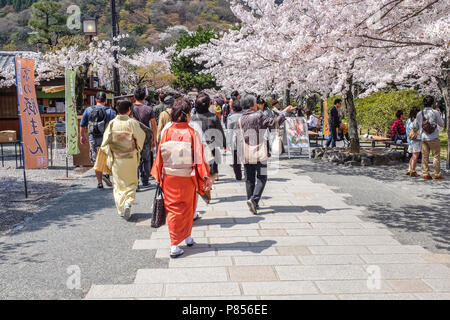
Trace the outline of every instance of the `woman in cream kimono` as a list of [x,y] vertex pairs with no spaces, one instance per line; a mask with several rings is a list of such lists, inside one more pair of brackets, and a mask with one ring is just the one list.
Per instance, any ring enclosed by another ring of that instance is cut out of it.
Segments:
[[118,104],[118,116],[109,123],[105,131],[101,148],[103,152],[107,155],[107,165],[112,171],[113,178],[114,197],[117,209],[120,216],[127,220],[131,217],[131,208],[134,202],[138,183],[137,171],[140,160],[140,155],[145,139],[145,132],[142,130],[139,122],[129,117],[132,105],[130,101],[120,101]]
[[184,98],[178,98],[175,102],[171,114],[172,123],[163,131],[156,158],[151,173],[164,192],[164,204],[167,214],[167,220],[171,244],[170,257],[175,258],[185,253],[179,246],[184,240],[189,248],[195,244],[191,235],[195,211],[197,206],[196,192],[203,194],[211,188],[210,168],[204,157],[203,147],[199,133],[193,128],[189,126],[191,106]]

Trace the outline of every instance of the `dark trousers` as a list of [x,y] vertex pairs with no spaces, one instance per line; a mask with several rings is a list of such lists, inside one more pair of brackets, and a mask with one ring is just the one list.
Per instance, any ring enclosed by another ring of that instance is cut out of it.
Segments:
[[336,147],[337,135],[337,128],[335,127],[330,127],[330,135],[327,141],[326,146],[327,147],[331,146],[330,145],[331,143],[332,148],[334,148]]
[[240,163],[238,162],[237,151],[238,150],[234,150],[233,153],[233,169],[235,174],[236,180],[242,180],[242,167]]
[[148,184],[150,176],[150,172],[153,160],[153,154],[151,151],[150,146],[144,145],[144,147],[142,151],[141,152],[140,163],[138,169],[138,178],[140,175],[140,177],[142,184]]
[[210,175],[218,174],[218,164],[215,160],[216,153],[216,149],[215,148],[212,150],[212,154],[214,158],[214,160],[209,164],[210,166]]
[[256,164],[245,164],[244,166],[246,181],[246,186],[247,196],[248,200],[253,200],[257,204],[258,204],[262,196],[265,186],[267,182],[267,163],[258,163]]

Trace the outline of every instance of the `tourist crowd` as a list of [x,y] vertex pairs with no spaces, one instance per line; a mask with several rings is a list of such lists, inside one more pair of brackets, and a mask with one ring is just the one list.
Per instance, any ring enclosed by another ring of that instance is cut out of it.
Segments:
[[[191,234],[194,221],[200,217],[196,210],[199,195],[207,204],[211,199],[211,189],[219,177],[219,167],[222,157],[222,150],[231,154],[235,178],[238,182],[245,177],[248,208],[252,214],[258,214],[259,206],[267,181],[267,164],[274,147],[271,142],[283,136],[281,128],[289,115],[305,117],[308,130],[317,132],[322,126],[322,119],[315,116],[312,111],[289,106],[281,110],[277,100],[270,101],[271,107],[263,98],[247,94],[242,97],[236,90],[229,97],[213,98],[203,92],[184,96],[180,94],[159,93],[158,100],[153,102],[145,88],[137,88],[134,94],[134,103],[128,100],[121,100],[116,103],[116,110],[106,107],[106,94],[101,92],[96,95],[96,105],[86,109],[81,120],[81,144],[90,144],[90,159],[95,165],[98,188],[103,189],[103,182],[114,187],[114,197],[118,214],[129,221],[136,193],[140,189],[139,178],[143,188],[148,187],[152,177],[164,196],[164,203],[171,244],[170,256],[174,258],[184,254],[179,245],[184,241],[189,246],[196,244]],[[433,97],[425,97],[425,110],[412,109],[405,127],[403,111],[398,111],[390,129],[392,138],[399,143],[408,140],[409,151],[412,155],[407,174],[413,177],[418,176],[415,167],[422,152],[422,171],[425,179],[443,179],[440,172],[440,153],[439,128],[443,123],[440,113],[433,109],[434,101]],[[336,99],[329,113],[329,137],[325,146],[335,148],[341,133],[347,134],[338,112],[342,105],[342,99]],[[433,155],[434,175],[430,177],[427,158]],[[285,145],[280,142],[280,150]],[[114,177],[111,183],[110,174]]]

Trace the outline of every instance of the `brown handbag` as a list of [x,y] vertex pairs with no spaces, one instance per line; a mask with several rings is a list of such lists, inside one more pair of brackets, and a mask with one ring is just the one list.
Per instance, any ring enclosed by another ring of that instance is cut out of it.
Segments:
[[416,140],[417,140],[418,134],[419,134],[419,130],[417,130],[411,129],[409,135],[409,139],[413,141]]

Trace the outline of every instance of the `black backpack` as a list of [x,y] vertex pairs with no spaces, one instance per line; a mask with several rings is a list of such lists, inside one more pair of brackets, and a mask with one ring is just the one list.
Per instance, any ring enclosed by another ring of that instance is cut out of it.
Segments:
[[107,120],[106,108],[94,106],[89,116],[89,120],[88,124],[89,132],[93,137],[102,137],[104,132],[106,128]]

